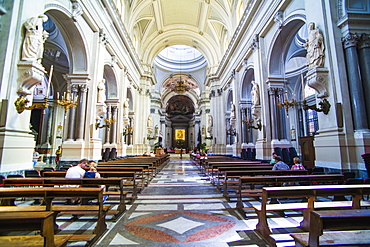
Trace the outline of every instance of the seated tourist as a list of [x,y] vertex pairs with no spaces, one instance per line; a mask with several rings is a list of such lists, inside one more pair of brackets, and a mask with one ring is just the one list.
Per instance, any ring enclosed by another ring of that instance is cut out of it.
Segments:
[[280,156],[276,156],[275,159],[276,163],[273,167],[272,170],[290,170],[289,166],[285,163],[283,162],[281,157]]

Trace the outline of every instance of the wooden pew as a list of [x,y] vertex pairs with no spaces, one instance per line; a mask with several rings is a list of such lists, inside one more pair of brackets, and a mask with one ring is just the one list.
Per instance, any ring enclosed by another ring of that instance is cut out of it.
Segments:
[[[310,232],[306,233],[289,234],[295,239],[296,246],[308,246],[312,247],[325,246],[352,245],[359,246],[369,246],[370,242],[370,231],[352,231],[355,230],[370,230],[370,210],[366,209],[361,210],[358,209],[354,210],[338,210],[316,211],[312,211],[310,217]],[[337,231],[323,232],[327,229],[344,230],[352,230],[350,231]]]
[[[308,175],[308,171],[306,170],[246,170],[242,171],[238,170],[239,171],[225,171],[223,187],[223,195],[229,202],[231,197],[235,197],[237,188],[238,189],[239,185],[239,181],[240,177],[249,176],[280,176],[301,175]],[[230,191],[231,193],[228,192]]]
[[[137,197],[138,189],[142,189],[144,187],[143,183],[138,183],[136,179],[137,173],[135,172],[123,172],[99,171],[100,174],[102,178],[120,178],[125,180],[124,187],[124,191],[128,191],[131,195],[126,194],[126,199],[130,200],[132,203]],[[55,171],[53,172],[44,172],[44,177],[55,178],[64,178],[66,173],[66,171]]]
[[269,167],[265,169],[272,169],[272,166],[268,164],[263,164],[263,166],[261,162],[243,161],[245,162],[234,162],[228,161],[230,162],[208,162],[205,167],[205,174],[209,176],[211,180],[215,178],[218,172],[218,167],[258,167],[257,171],[259,168],[263,169],[263,168],[268,166]]
[[[103,188],[91,188],[83,187],[79,188],[43,187],[18,187],[14,188],[0,188],[0,199],[6,200],[20,198],[43,198],[45,203],[44,210],[57,212],[64,211],[70,211],[74,212],[78,211],[85,213],[92,210],[97,213],[97,222],[93,232],[95,236],[91,239],[91,235],[86,235],[86,239],[91,240],[91,245],[100,238],[104,234],[107,229],[107,226],[105,220],[106,212],[110,206],[103,206]],[[76,205],[56,206],[52,205],[52,201],[56,198],[97,198],[98,200],[97,205]],[[25,212],[25,207],[12,206],[13,210],[19,210],[19,212]],[[40,208],[35,208],[44,206],[27,206],[28,210],[30,210],[34,207],[36,211],[40,211]],[[6,207],[0,207],[1,212],[6,212]]]
[[223,186],[223,182],[225,182],[226,176],[226,172],[231,171],[239,171],[258,170],[271,170],[273,166],[269,165],[257,165],[259,166],[248,164],[248,165],[240,166],[224,166],[218,167],[220,166],[215,167],[214,170],[217,171],[213,173],[213,177],[212,180],[213,182],[219,190],[222,190]]
[[[12,178],[10,179],[4,179],[4,187],[9,187],[13,185],[23,185],[44,186],[49,187],[69,185],[90,186],[99,186],[104,185],[106,190],[104,193],[106,195],[115,195],[116,193],[109,191],[109,187],[113,186],[119,188],[119,204],[117,208],[116,213],[114,213],[113,221],[117,220],[126,210],[126,204],[125,204],[127,192],[124,190],[125,180],[120,178],[89,178],[77,179],[55,178]],[[54,211],[56,208],[54,206]]]
[[[324,175],[306,175],[296,176],[292,175],[288,176],[258,176],[240,177],[239,180],[238,188],[236,192],[237,196],[237,202],[236,206],[239,211],[244,215],[243,198],[250,197],[258,197],[262,196],[262,189],[255,189],[255,185],[259,184],[265,186],[281,186],[284,184],[288,185],[292,183],[303,183],[311,186],[315,182],[327,183],[336,184],[343,184],[344,180],[344,176],[341,174],[326,174]],[[243,189],[249,185],[249,190]]]
[[[267,216],[267,212],[287,210],[298,210],[303,212],[303,220],[300,224],[301,228],[307,231],[310,231],[310,212],[316,209],[348,208],[351,209],[359,209],[363,206],[370,206],[370,202],[362,201],[363,196],[370,194],[370,185],[324,185],[322,186],[297,186],[275,187],[264,187],[262,190],[262,198],[261,205],[254,205],[253,207],[258,216],[258,223],[255,231],[268,242],[270,246],[276,246],[276,241],[271,235],[271,231],[268,225]],[[284,203],[278,204],[268,204],[269,199],[288,198],[303,198],[307,198],[307,202]],[[317,197],[328,197],[331,196],[350,196],[352,201],[323,201],[325,202],[316,201]]]
[[124,163],[100,164],[101,163],[99,163],[97,167],[98,171],[98,172],[103,171],[132,171],[137,172],[137,179],[142,179],[144,180],[144,184],[147,185],[156,174],[157,172],[156,168],[151,164],[145,163],[146,164]]
[[41,237],[40,235],[28,236],[0,236],[0,246],[14,246],[23,244],[27,243],[27,246],[44,246],[49,247],[62,246],[66,246],[67,242],[73,235],[54,235],[54,213],[49,211],[44,211],[42,212],[0,212],[0,232],[25,231],[40,231]]
[[201,156],[199,159],[199,167],[201,171],[202,172],[206,173],[206,168],[208,167],[208,163],[211,162],[243,162],[243,160],[235,158],[223,156]]

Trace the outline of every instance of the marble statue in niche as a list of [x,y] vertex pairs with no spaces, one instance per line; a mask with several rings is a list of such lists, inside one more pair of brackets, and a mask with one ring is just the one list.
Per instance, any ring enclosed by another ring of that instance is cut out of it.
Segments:
[[307,38],[305,47],[307,51],[307,57],[306,55],[307,62],[307,66],[310,68],[319,67],[323,67],[324,65],[324,57],[325,59],[324,52],[325,47],[324,44],[324,40],[322,32],[317,28],[316,29],[315,24],[316,23],[312,22],[309,25],[309,29],[308,38]]
[[37,17],[31,17],[24,23],[24,27],[26,30],[25,38],[23,43],[21,60],[26,61],[36,61],[40,64],[43,57],[44,45],[45,40],[48,38],[48,33],[43,28],[43,22],[46,22],[49,18],[43,14]]

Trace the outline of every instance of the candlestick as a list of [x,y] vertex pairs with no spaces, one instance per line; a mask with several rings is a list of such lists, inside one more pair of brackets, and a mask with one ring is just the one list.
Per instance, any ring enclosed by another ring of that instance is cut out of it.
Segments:
[[306,99],[305,98],[305,92],[304,81],[303,72],[301,75],[302,90],[302,100]]
[[287,92],[284,92],[284,102],[288,102],[288,99]]
[[51,82],[51,80],[53,72],[53,65],[51,65],[50,70],[48,82],[46,88],[46,92],[45,97],[46,97],[50,96],[48,95]]

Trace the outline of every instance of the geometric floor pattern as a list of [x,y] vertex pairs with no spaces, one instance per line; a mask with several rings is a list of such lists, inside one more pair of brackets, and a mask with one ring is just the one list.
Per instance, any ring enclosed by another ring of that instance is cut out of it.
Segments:
[[[217,247],[238,246],[259,247],[269,246],[253,231],[257,223],[256,215],[251,211],[246,220],[235,209],[235,202],[227,202],[220,192],[205,177],[201,176],[197,167],[191,160],[183,159],[174,159],[172,156],[170,161],[141,193],[135,201],[118,221],[108,223],[109,231],[94,245],[98,247],[115,246],[166,246]],[[288,217],[271,217],[269,223],[274,229],[274,237],[281,240],[277,246],[295,246],[288,233],[294,232],[302,218],[300,214],[293,214]],[[260,202],[251,200],[245,203],[250,206]]]

